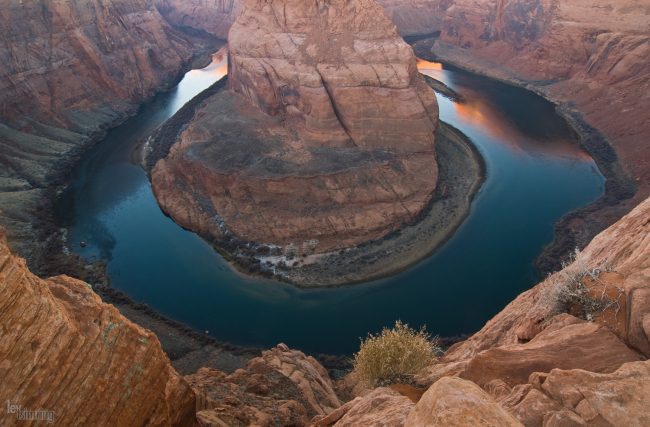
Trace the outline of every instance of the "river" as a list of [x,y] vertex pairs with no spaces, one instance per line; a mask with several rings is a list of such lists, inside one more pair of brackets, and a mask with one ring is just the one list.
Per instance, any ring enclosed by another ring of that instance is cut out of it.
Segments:
[[447,337],[474,332],[523,290],[530,288],[538,279],[531,263],[552,238],[554,222],[567,212],[595,200],[604,190],[604,180],[593,161],[577,144],[565,122],[556,114],[552,105],[537,95],[436,63],[419,61],[420,71],[444,82],[466,98],[461,104],[438,95],[441,118],[469,136],[486,160],[487,179],[473,202],[471,212],[454,236],[436,253],[405,272],[383,280],[337,289],[299,290],[289,285],[238,274],[204,240],[178,226],[160,211],[144,171],[132,161],[134,148],[154,129],[188,101],[227,73],[226,54],[219,52],[207,68],[188,72],[178,86],[143,106],[138,114],[112,131],[75,166],[70,186],[57,203],[61,224],[67,227],[69,248],[89,259],[106,258],[112,285],[166,315],[222,340],[242,345],[271,346],[281,342],[312,353],[349,354],[358,348],[359,338],[393,324],[397,318],[417,327],[425,324],[431,333]]

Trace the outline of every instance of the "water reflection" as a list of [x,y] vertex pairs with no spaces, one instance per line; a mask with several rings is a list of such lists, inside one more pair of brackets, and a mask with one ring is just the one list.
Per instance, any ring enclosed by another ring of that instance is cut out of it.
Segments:
[[507,144],[512,151],[523,155],[538,155],[559,157],[581,161],[591,161],[591,157],[580,148],[565,121],[554,113],[554,106],[535,95],[500,83],[483,79],[479,83],[475,77],[439,63],[419,59],[417,65],[420,72],[444,83],[464,96],[464,102],[458,103],[440,99],[441,119],[448,121],[456,121],[479,131],[499,144]]

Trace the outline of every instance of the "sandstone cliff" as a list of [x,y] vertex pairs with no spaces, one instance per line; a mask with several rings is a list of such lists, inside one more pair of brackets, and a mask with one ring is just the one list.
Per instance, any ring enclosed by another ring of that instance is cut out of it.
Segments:
[[37,0],[33,1],[1,0],[0,5],[0,59],[3,65],[0,71],[0,191],[0,223],[7,227],[11,243],[32,261],[38,256],[31,241],[37,233],[32,229],[37,207],[46,195],[46,190],[67,167],[62,162],[71,158],[94,136],[123,119],[158,90],[174,81],[196,47],[174,30],[159,14],[151,0],[69,1]]
[[[205,31],[222,39],[226,39],[230,28],[241,11],[245,0],[156,0],[156,5],[163,16],[173,25]],[[384,7],[386,13],[396,25],[399,32],[403,36],[415,36],[429,34],[436,31],[440,28],[442,20],[437,10],[439,0],[378,0],[377,2]]]
[[404,43],[375,1],[365,0],[313,3],[294,0],[250,1],[230,30],[229,91],[220,92],[201,105],[166,158],[157,164],[152,174],[153,188],[162,207],[181,225],[216,239],[232,236],[243,241],[260,242],[298,253],[324,252],[347,247],[382,236],[415,218],[428,203],[436,186],[437,174],[434,140],[438,112],[435,96],[418,73],[412,49]]
[[43,281],[27,269],[25,261],[10,253],[4,234],[0,236],[0,398],[4,404],[0,420],[2,425],[43,425],[43,421],[26,421],[18,419],[19,414],[8,413],[4,407],[7,401],[26,410],[52,411],[53,425],[74,426],[195,425],[195,395],[186,382],[174,371],[154,334],[137,326],[121,315],[117,309],[102,302],[86,283],[62,275]]

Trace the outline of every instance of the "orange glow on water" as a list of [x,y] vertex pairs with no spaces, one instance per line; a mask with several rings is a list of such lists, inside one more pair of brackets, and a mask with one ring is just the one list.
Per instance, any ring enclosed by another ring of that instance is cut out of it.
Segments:
[[227,75],[228,71],[228,51],[226,47],[224,47],[212,55],[212,60],[211,64],[206,67],[202,69],[197,69],[189,71],[187,75],[214,75],[219,79]]
[[441,63],[428,61],[421,59],[418,58],[417,63],[417,68],[420,70],[430,70],[439,71],[443,70],[443,66]]

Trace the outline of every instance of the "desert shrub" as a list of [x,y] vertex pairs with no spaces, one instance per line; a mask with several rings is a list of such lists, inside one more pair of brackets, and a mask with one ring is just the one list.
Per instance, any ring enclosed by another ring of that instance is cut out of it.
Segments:
[[604,266],[596,268],[590,268],[578,249],[576,249],[569,259],[562,263],[562,270],[549,277],[553,284],[549,298],[549,303],[553,305],[555,313],[568,312],[586,320],[593,320],[594,315],[602,312],[618,302],[606,296],[604,292],[599,298],[591,295],[588,288],[584,283],[587,278],[597,281],[602,272],[611,271],[610,267]]
[[377,335],[369,334],[366,339],[362,340],[359,352],[354,355],[354,370],[360,377],[374,385],[380,385],[398,382],[409,382],[412,376],[431,364],[436,360],[436,355],[441,352],[438,342],[429,335],[424,328],[417,331],[398,320],[393,328],[385,328]]

